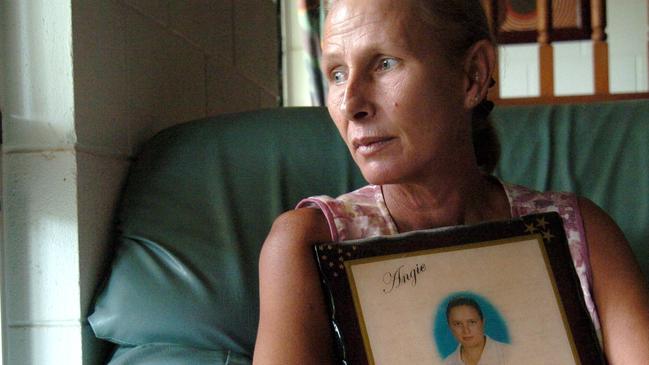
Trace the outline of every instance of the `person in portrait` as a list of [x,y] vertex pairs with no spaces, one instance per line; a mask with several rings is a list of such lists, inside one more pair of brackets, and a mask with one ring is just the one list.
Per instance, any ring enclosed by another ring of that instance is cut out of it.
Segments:
[[452,334],[458,342],[456,350],[445,358],[444,365],[501,365],[506,364],[506,344],[494,340],[485,334],[484,329],[485,321],[483,313],[478,303],[473,299],[466,297],[455,297],[448,302],[446,313],[447,322]]
[[[479,0],[329,0],[322,42],[322,70],[328,86],[327,109],[351,155],[369,185],[337,197],[322,195],[305,197],[295,209],[281,214],[275,221],[261,250],[259,266],[260,296],[259,324],[253,359],[254,365],[338,364],[326,302],[313,253],[313,245],[325,242],[368,238],[433,228],[511,219],[530,214],[557,210],[564,219],[564,227],[571,240],[573,260],[593,326],[600,336],[608,362],[612,365],[646,365],[649,358],[649,293],[645,279],[622,232],[606,213],[589,200],[564,192],[541,192],[503,181],[492,175],[500,154],[497,135],[489,116],[494,104],[486,98],[497,66],[495,45]],[[319,142],[324,149],[334,141],[323,140]],[[491,346],[486,336],[484,347]]]

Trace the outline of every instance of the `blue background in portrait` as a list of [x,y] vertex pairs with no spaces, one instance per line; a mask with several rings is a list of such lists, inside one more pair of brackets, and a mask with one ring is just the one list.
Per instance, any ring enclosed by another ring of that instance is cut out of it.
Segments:
[[444,358],[451,354],[458,347],[458,342],[453,336],[446,319],[446,309],[448,304],[451,299],[457,296],[461,296],[470,298],[476,301],[482,310],[485,322],[484,331],[489,337],[497,341],[510,344],[511,341],[505,321],[496,308],[485,298],[472,292],[465,291],[463,292],[455,292],[445,298],[441,303],[437,309],[434,321],[434,337],[439,352],[442,358]]

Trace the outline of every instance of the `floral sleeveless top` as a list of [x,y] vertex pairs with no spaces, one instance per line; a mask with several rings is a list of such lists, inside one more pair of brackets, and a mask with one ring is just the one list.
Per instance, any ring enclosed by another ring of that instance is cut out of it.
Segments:
[[[579,209],[576,195],[572,193],[558,192],[539,192],[531,190],[526,187],[500,182],[508,198],[512,219],[530,214],[555,211],[559,213],[562,218],[574,266],[578,275],[586,304],[593,323],[601,342],[601,329],[597,312],[590,288],[592,283],[588,249],[581,214]],[[312,207],[321,209],[324,214],[329,225],[332,241],[341,241],[373,237],[383,235],[390,235],[399,233],[385,203],[381,186],[377,185],[369,185],[354,191],[334,198],[327,196],[316,196],[303,199],[295,208]]]

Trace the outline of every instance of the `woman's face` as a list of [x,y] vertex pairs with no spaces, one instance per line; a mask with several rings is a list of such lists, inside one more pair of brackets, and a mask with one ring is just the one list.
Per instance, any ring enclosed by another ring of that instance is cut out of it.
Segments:
[[433,40],[435,36],[430,27],[417,16],[411,1],[372,0],[340,0],[335,3],[326,21],[323,43],[323,72],[329,83],[328,110],[347,146],[366,179],[373,184],[416,182],[439,175],[446,169],[456,169],[458,158],[467,153],[473,156],[470,138],[470,112],[464,105],[465,91],[468,83],[462,64],[452,64]]
[[448,321],[453,335],[463,347],[468,348],[482,345],[484,334],[484,322],[480,317],[478,312],[474,307],[466,305],[461,305],[452,308],[450,311]]

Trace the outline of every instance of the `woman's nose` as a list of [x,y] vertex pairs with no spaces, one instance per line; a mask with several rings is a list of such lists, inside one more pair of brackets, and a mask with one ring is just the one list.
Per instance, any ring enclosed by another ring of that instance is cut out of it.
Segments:
[[361,121],[373,116],[374,114],[374,106],[371,100],[370,89],[370,83],[362,78],[354,76],[347,81],[340,109],[347,119],[353,121]]

